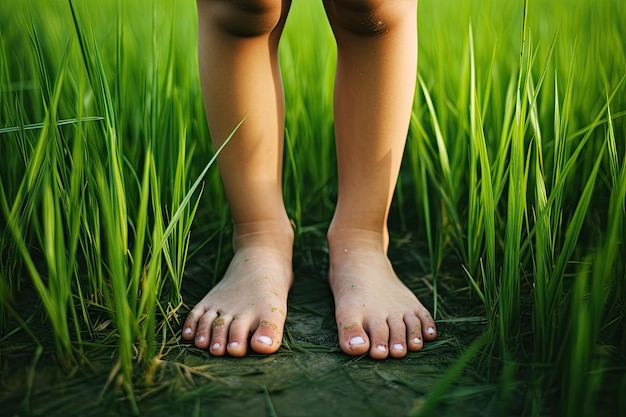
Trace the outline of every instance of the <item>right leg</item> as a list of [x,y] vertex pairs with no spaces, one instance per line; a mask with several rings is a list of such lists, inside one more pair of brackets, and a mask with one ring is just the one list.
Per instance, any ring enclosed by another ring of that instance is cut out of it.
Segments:
[[387,219],[401,164],[411,114],[417,67],[417,0],[324,0],[327,14],[336,39],[338,52],[334,105],[338,176],[338,197],[336,209],[328,233],[329,267],[329,281],[335,300],[335,310],[340,346],[346,354],[361,355],[369,351],[371,358],[382,359],[389,357],[402,358],[410,351],[420,350],[425,340],[434,340],[436,336],[435,324],[430,314],[413,293],[397,276],[387,256],[389,241]]
[[245,120],[217,159],[234,223],[234,256],[224,277],[191,311],[183,329],[183,339],[194,341],[199,348],[208,348],[212,355],[245,356],[250,337],[250,347],[256,352],[266,354],[275,352],[280,347],[286,314],[286,300],[292,280],[292,258],[293,232],[285,210],[282,195],[282,164],[284,121],[284,103],[278,56],[278,44],[291,0],[197,0],[199,26],[199,64],[204,103],[212,139],[216,150],[244,116]]

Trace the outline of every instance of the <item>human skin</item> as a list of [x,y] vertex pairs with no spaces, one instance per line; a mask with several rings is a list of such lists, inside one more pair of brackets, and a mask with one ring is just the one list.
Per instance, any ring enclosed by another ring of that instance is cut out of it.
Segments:
[[[369,354],[372,358],[403,357],[410,351],[420,350],[424,342],[436,339],[436,326],[428,311],[397,276],[387,256],[389,241],[387,221],[405,144],[413,99],[417,67],[417,0],[324,0],[324,6],[337,43],[337,62],[334,99],[334,111],[338,172],[338,201],[327,235],[330,262],[329,283],[334,296],[339,346],[348,355]],[[223,278],[191,311],[183,329],[183,338],[215,355],[244,356],[249,348],[258,353],[271,354],[280,347],[287,309],[287,296],[293,280],[292,263],[293,233],[282,199],[282,174],[284,103],[278,55],[278,45],[290,5],[290,1],[270,0],[198,0],[200,73],[207,118],[214,146],[220,146],[233,128],[245,117],[245,121],[218,157],[219,168],[232,215],[234,232],[234,256]]]

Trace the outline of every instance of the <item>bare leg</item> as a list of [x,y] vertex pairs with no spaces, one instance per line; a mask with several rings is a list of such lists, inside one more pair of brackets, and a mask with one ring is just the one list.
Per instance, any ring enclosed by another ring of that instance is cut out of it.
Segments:
[[335,213],[328,234],[330,261],[329,279],[335,302],[340,347],[346,354],[359,355],[369,352],[372,358],[404,357],[408,350],[415,351],[421,349],[424,340],[432,340],[437,336],[434,320],[414,295],[397,277],[387,257],[389,239],[387,225],[388,214],[399,171],[407,134],[415,87],[417,64],[417,0],[323,0],[337,41],[338,55],[334,106],[339,182],[339,196]]
[[236,125],[246,116],[244,123],[217,159],[234,223],[234,256],[224,277],[191,311],[183,328],[183,339],[194,341],[196,347],[207,348],[212,355],[244,356],[249,345],[256,352],[266,354],[275,352],[280,347],[287,309],[286,302],[292,279],[292,256],[293,232],[284,208],[281,185],[283,144],[284,104],[278,56],[278,43],[289,8],[289,0],[198,0],[199,36],[199,61],[204,102],[212,138],[216,147],[222,144]]

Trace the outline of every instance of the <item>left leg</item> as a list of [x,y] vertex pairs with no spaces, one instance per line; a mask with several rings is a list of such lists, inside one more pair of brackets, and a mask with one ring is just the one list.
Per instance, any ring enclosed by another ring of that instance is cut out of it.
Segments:
[[433,340],[436,336],[434,320],[414,295],[397,277],[387,257],[388,241],[387,219],[405,145],[414,95],[417,65],[417,0],[323,0],[337,42],[338,56],[335,86],[334,111],[339,181],[339,195],[336,209],[328,234],[330,264],[329,279],[335,302],[340,345],[345,354],[360,355],[368,352],[372,358],[404,357],[407,352],[421,349],[424,340]]
[[191,311],[184,326],[183,338],[216,356],[230,355],[240,357],[245,355],[249,347],[257,353],[272,354],[280,347],[286,315],[288,293],[293,279],[292,266],[293,231],[284,207],[282,192],[282,171],[284,104],[278,52],[279,41],[288,13],[291,0],[197,0],[198,14],[198,45],[200,76],[208,123],[215,148],[219,147],[235,125],[247,114],[245,121],[219,156],[218,162],[233,221],[233,257],[222,279]]

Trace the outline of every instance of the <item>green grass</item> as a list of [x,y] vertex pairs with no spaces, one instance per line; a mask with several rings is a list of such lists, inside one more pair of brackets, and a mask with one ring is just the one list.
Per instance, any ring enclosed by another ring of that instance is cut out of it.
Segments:
[[[626,411],[615,393],[626,385],[624,347],[626,200],[626,47],[623,30],[626,7],[619,0],[579,1],[460,2],[448,1],[420,3],[419,77],[404,163],[392,211],[392,235],[414,241],[421,254],[403,253],[425,268],[429,291],[420,295],[441,323],[472,323],[478,313],[485,324],[481,334],[446,339],[432,346],[434,352],[454,341],[456,363],[444,367],[423,400],[417,401],[409,414],[428,415],[464,399],[481,398],[492,414],[587,416],[599,410]],[[203,372],[168,359],[167,350],[177,348],[180,325],[186,311],[184,289],[193,284],[188,265],[210,251],[210,280],[215,284],[229,256],[228,213],[206,127],[196,64],[195,9],[192,0],[173,2],[140,0],[97,3],[31,0],[6,4],[0,20],[0,274],[0,349],[10,355],[13,338],[21,334],[31,339],[32,364],[51,354],[66,373],[102,361],[99,348],[114,353],[107,387],[122,388],[129,408],[138,413],[143,394],[164,385],[163,368],[180,376],[181,387]],[[287,210],[296,228],[299,266],[323,268],[324,235],[336,198],[332,110],[332,87],[336,54],[330,29],[317,2],[295,2],[280,49],[287,111],[284,192]],[[335,353],[325,342],[305,342],[288,333],[283,348],[287,352]],[[260,394],[268,415],[280,414],[275,392],[265,384]],[[402,377],[403,385],[412,386],[411,377]],[[295,315],[309,310],[296,304]],[[29,387],[38,379],[32,370]]]

